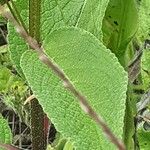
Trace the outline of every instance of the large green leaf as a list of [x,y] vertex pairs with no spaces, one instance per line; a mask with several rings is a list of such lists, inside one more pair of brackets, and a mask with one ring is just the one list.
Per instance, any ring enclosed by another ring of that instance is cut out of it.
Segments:
[[0,114],[0,144],[11,144],[12,140],[12,136],[11,131],[8,125],[8,123]]
[[[31,15],[30,26],[31,28],[36,30],[38,29],[37,27],[33,27],[34,23],[36,26],[40,26],[41,29],[40,34],[38,30],[35,34],[41,35],[42,39],[41,43],[42,42],[50,32],[63,26],[77,26],[84,29],[89,31],[99,38],[100,40],[102,37],[101,28],[102,24],[102,20],[109,0],[77,0],[73,1],[67,0],[42,0],[42,2],[34,0],[34,3],[36,3],[36,6],[32,6],[33,12],[32,10],[30,11]],[[24,41],[19,37],[18,36],[14,29],[10,25],[9,30],[9,41],[11,57],[18,71],[22,74],[22,72],[19,64],[21,55],[28,49]],[[29,1],[19,0],[13,3],[17,4],[16,5],[19,12],[19,13],[23,19],[27,24],[29,4],[28,3]],[[37,8],[40,8],[38,5],[41,5],[41,11],[41,16],[36,16],[40,13],[35,13],[38,12]],[[40,22],[38,21],[41,20],[41,25],[36,25]],[[30,31],[32,33],[36,31]],[[37,22],[33,22],[36,21],[37,19]],[[32,0],[31,2],[32,5]],[[38,18],[36,19],[33,18]],[[41,37],[36,37],[39,38]]]
[[107,8],[105,17],[103,23],[104,42],[106,46],[114,52],[119,59],[123,66],[124,65],[125,65],[123,61],[124,61],[124,56],[127,49],[129,43],[135,34],[138,28],[138,14],[136,6],[135,0],[110,0],[109,4]]
[[[60,65],[66,74],[71,80],[77,89],[86,95],[90,103],[98,113],[102,114],[114,133],[121,138],[123,133],[123,123],[124,117],[125,105],[127,82],[127,75],[119,63],[116,57],[107,49],[99,42],[99,40],[89,33],[75,28],[63,28],[53,32],[52,34],[48,35],[44,42],[44,47],[46,50],[47,55],[51,57],[54,61]],[[32,89],[39,102],[48,116],[54,124],[58,131],[63,134],[64,137],[71,139],[77,149],[78,150],[85,150],[90,149],[90,150],[115,149],[113,145],[107,142],[101,131],[97,125],[86,115],[82,111],[74,97],[63,87],[60,79],[54,75],[54,73],[48,69],[45,65],[40,62],[37,56],[34,52],[28,51],[24,53],[21,61],[21,65],[28,82]]]
[[74,26],[79,27],[88,31],[94,34],[97,38],[101,39],[102,37],[101,29],[102,25],[102,21],[105,14],[105,11],[108,4],[109,0],[77,0],[73,1],[67,0],[43,0],[42,5],[42,22],[41,20],[42,28],[42,35],[43,39],[51,32],[56,29],[57,29],[62,26]]

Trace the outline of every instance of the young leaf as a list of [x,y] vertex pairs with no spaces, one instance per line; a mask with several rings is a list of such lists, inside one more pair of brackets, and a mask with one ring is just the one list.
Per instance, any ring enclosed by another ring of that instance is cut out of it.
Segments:
[[[8,125],[8,122],[4,119],[3,118],[0,114],[0,144],[11,144],[12,140],[12,135],[10,129]],[[1,145],[0,147],[1,149]]]
[[127,49],[128,45],[135,34],[138,28],[138,15],[135,0],[110,0],[109,4],[107,8],[106,13],[103,24],[104,41],[106,46],[114,52],[122,64],[122,65],[126,65],[124,63],[124,56]]
[[[125,105],[127,82],[127,75],[119,63],[116,57],[107,49],[99,42],[99,40],[89,33],[75,28],[64,28],[57,30],[48,35],[44,42],[44,46],[46,50],[47,55],[53,59],[64,71],[69,78],[73,83],[77,89],[87,96],[91,105],[93,106],[95,110],[103,116],[114,133],[121,138],[123,133],[123,124],[125,109]],[[108,142],[103,135],[102,132],[91,118],[84,114],[79,105],[73,96],[63,87],[60,79],[51,71],[43,64],[40,62],[37,56],[34,52],[28,51],[23,54],[21,62],[21,66],[29,84],[42,107],[57,129],[64,137],[69,138],[73,142],[75,147],[79,150],[83,150],[92,149],[100,150],[108,148],[111,149],[115,149],[114,146],[109,143]]]

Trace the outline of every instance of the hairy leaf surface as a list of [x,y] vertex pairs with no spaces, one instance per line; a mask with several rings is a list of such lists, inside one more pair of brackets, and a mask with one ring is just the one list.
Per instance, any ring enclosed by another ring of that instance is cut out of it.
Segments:
[[[8,37],[9,43],[9,49],[11,57],[11,58],[13,62],[16,67],[17,71],[22,75],[22,71],[20,67],[20,59],[22,55],[28,48],[27,44],[25,42],[18,34],[14,28],[11,23],[9,23],[9,27],[8,31],[9,31]],[[27,0],[23,1],[25,0],[19,0],[18,2],[18,0],[14,2],[16,6],[19,13],[23,19],[23,21],[25,21],[26,23],[27,28],[28,26],[27,24],[28,20],[27,22],[28,17],[28,2]]]
[[57,29],[62,26],[74,26],[79,27],[88,31],[95,35],[98,39],[101,39],[102,37],[101,29],[102,25],[102,21],[105,14],[105,11],[108,4],[109,0],[43,0],[42,5],[42,22],[41,20],[42,28],[42,35],[44,39],[46,37],[44,36],[56,29]]
[[[119,63],[116,57],[107,49],[92,35],[88,32],[74,28],[63,28],[49,34],[44,42],[44,47],[46,50],[47,55],[51,57],[62,68],[66,74],[71,80],[77,89],[86,95],[90,103],[98,113],[102,114],[114,133],[121,138],[123,133],[123,122],[125,107],[125,103],[127,83],[127,76],[125,72]],[[63,134],[64,137],[71,139],[77,149],[78,150],[88,150],[86,149],[95,150],[104,150],[107,148],[111,149],[115,149],[113,145],[108,143],[108,142],[97,125],[86,115],[82,111],[77,103],[76,98],[71,95],[63,86],[61,80],[50,70],[43,64],[39,61],[37,56],[34,52],[28,51],[24,53],[21,61],[21,65],[28,82],[32,89],[39,102],[48,116],[54,124],[58,131]]]
[[[35,7],[33,5],[32,9],[37,9],[36,7],[40,8],[38,4],[41,5],[41,13],[41,17],[36,15],[40,13],[33,13],[32,19],[32,20],[29,21],[30,23],[30,29],[32,29],[36,30],[40,27],[40,31],[37,31],[39,36],[41,36],[41,42],[42,43],[44,39],[49,33],[58,28],[64,26],[77,26],[91,32],[92,33],[100,39],[102,38],[102,34],[101,30],[102,24],[102,20],[109,0],[74,0],[76,1],[70,0],[44,0],[40,3],[41,2],[37,0],[37,4]],[[18,36],[14,29],[10,25],[9,30],[9,41],[11,57],[18,71],[22,74],[22,72],[20,66],[20,58],[23,53],[24,52],[28,49],[24,41],[19,37]],[[29,0],[25,0],[27,1],[21,0],[17,0],[19,1],[13,2],[15,3],[20,14],[24,21],[28,24],[27,18],[28,19]],[[40,18],[41,24],[37,25],[39,23],[38,21],[33,23],[36,19],[34,20],[33,18]],[[34,24],[39,27],[33,27]],[[36,32],[30,30],[30,33]],[[33,10],[33,12],[37,12],[35,11]],[[36,37],[39,39],[40,37]]]
[[0,144],[11,144],[12,140],[12,135],[10,129],[6,120],[0,115]]

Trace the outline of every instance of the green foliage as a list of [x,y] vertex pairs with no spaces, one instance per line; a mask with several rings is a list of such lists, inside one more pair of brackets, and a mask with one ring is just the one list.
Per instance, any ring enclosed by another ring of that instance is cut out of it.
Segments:
[[[20,67],[20,58],[23,53],[27,48],[28,50],[28,47],[24,40],[19,36],[18,37],[18,33],[16,33],[14,28],[10,22],[9,25],[9,32],[8,36],[9,46],[9,50],[11,59],[20,75],[22,75],[23,77],[22,71]],[[24,22],[26,22],[26,26],[28,27],[28,4],[29,6],[28,0],[26,1],[22,0],[18,0],[14,2],[17,8],[18,12],[21,16],[22,17]]]
[[[149,27],[150,21],[150,1],[148,0],[143,0],[145,1],[140,1],[138,5],[139,13],[139,28],[137,33],[136,36],[138,43],[143,45],[144,41],[147,39],[149,39],[150,41],[150,25]],[[143,55],[142,57],[141,68],[142,66],[141,71],[142,78],[144,89],[145,91],[149,89],[150,87],[150,49],[148,48],[143,50]]]
[[[43,0],[41,4],[41,16],[36,16],[34,16],[38,14],[32,10],[31,9],[32,16],[30,21],[27,20],[29,16],[28,5],[29,5],[28,1],[21,0],[19,1],[14,1],[15,5],[16,3],[17,9],[21,15],[21,16],[26,23],[30,22],[30,27],[37,31],[38,26],[39,26],[37,22],[36,26],[31,27],[32,23],[33,20],[34,22],[34,18],[38,18],[40,17],[41,23],[40,28],[42,41],[45,39],[48,34],[57,29],[63,26],[73,26],[80,27],[92,33],[100,39],[102,39],[102,34],[101,29],[102,25],[102,21],[108,2],[108,0],[89,0],[85,1],[81,0],[78,0],[71,2],[68,0],[61,1],[61,0],[57,1],[49,0]],[[23,53],[28,49],[25,43],[17,34],[14,30],[12,26],[10,24],[9,33],[9,41],[11,57],[12,60],[16,66],[17,69],[20,74],[23,75],[20,66],[20,58]],[[17,41],[17,47],[14,43],[16,43]],[[40,5],[39,1],[36,2]],[[32,8],[34,9],[34,7],[32,4]],[[33,32],[32,30],[31,33]]]
[[98,39],[102,39],[102,34],[101,30],[103,17],[105,13],[106,8],[109,1],[110,0],[77,0],[73,1],[65,0],[59,0],[55,1],[51,0],[44,0],[42,3],[42,8],[41,27],[42,39],[43,39],[51,32],[63,26],[73,26],[81,28],[86,30],[94,34]]
[[[21,120],[24,120],[26,123],[28,120],[28,115],[27,115],[29,110],[28,109],[30,108],[23,106],[23,104],[27,96],[28,92],[28,86],[26,85],[24,80],[17,75],[12,73],[13,67],[11,62],[10,61],[8,53],[8,47],[7,45],[5,46],[1,46],[0,49],[0,93],[2,97],[4,103],[6,104],[12,109],[20,116]],[[4,109],[3,107],[1,111]]]
[[141,1],[140,1],[138,5],[139,15],[139,28],[137,34],[138,39],[140,42],[144,42],[144,40],[148,38],[149,40],[150,36],[150,28],[149,23],[150,25],[150,18],[149,20],[150,16],[150,1],[148,0],[143,0]]
[[0,71],[1,69],[0,74],[0,92],[3,91],[8,87],[8,83],[11,76],[11,74],[10,70],[8,70],[5,66],[4,68],[1,64],[0,67]]
[[145,90],[146,90],[150,89],[150,49],[145,49],[143,53],[142,60],[142,69],[141,69],[143,84]]
[[68,141],[65,139],[59,134],[59,137],[58,135],[57,133],[56,138],[52,145],[48,145],[47,150],[74,150],[73,145],[68,139]]
[[[0,54],[6,53],[8,48],[8,46],[0,46]],[[0,62],[2,62],[1,59]]]
[[[19,13],[29,28],[30,35],[34,36],[42,45],[46,51],[47,55],[60,65],[60,66],[71,80],[78,90],[84,93],[95,110],[103,116],[115,134],[122,138],[124,125],[125,141],[128,149],[132,149],[133,123],[133,108],[136,108],[130,102],[131,91],[129,93],[126,105],[126,109],[125,126],[123,123],[125,108],[125,96],[127,81],[127,76],[115,57],[110,50],[117,56],[121,64],[126,68],[129,62],[132,58],[135,51],[132,43],[134,39],[140,47],[146,38],[149,38],[150,28],[149,29],[150,0],[141,1],[129,0],[77,0],[73,1],[65,0],[44,0],[40,1],[36,0],[29,1],[19,0],[15,2]],[[113,149],[115,148],[106,140],[101,131],[89,117],[82,112],[74,97],[64,89],[59,79],[44,65],[38,60],[38,56],[33,52],[28,51],[29,49],[25,43],[14,31],[13,27],[9,24],[9,43],[11,58],[20,74],[25,76],[35,95],[38,99],[44,110],[55,125],[57,129],[66,139],[71,141],[78,150],[94,149],[99,150],[108,148]],[[150,70],[149,63],[150,54],[148,50],[145,50],[141,62],[142,69],[141,73],[145,91],[149,88],[150,80]],[[10,89],[20,98],[19,94],[23,96],[28,87],[21,81],[16,80],[12,85]],[[2,83],[1,90],[7,89],[7,83],[12,76],[9,70],[2,67],[1,77]],[[66,140],[60,144],[61,148],[69,149],[70,144],[66,144]],[[19,101],[12,107],[21,107],[23,101]],[[104,45],[111,50],[105,48],[102,43],[102,38]],[[18,92],[15,91],[16,86],[18,86]],[[61,28],[65,26],[69,28]],[[140,141],[143,141],[141,136]]]
[[11,131],[8,125],[8,122],[4,119],[3,118],[0,113],[0,144],[11,144],[12,140],[12,136]]
[[117,56],[123,66],[125,66],[124,62],[125,60],[124,56],[129,44],[134,36],[138,28],[138,14],[136,6],[135,0],[110,0],[103,23],[103,27],[104,41],[105,45],[113,51]]
[[139,142],[140,150],[149,150],[150,146],[150,132],[147,132],[141,129],[141,130],[138,131],[138,136]]
[[[68,77],[69,77],[76,87],[78,89],[86,95],[90,103],[95,109],[99,113],[103,116],[111,128],[113,132],[121,138],[123,131],[122,127],[123,123],[125,107],[125,103],[127,80],[126,74],[123,69],[114,55],[99,42],[99,40],[89,33],[75,28],[63,28],[53,32],[52,34],[48,35],[44,42],[44,48],[46,49],[46,53],[58,64],[62,67]],[[115,149],[112,145],[108,143],[102,134],[98,127],[88,116],[83,113],[75,99],[71,94],[66,91],[62,85],[61,81],[44,65],[40,62],[37,56],[34,52],[28,51],[22,56],[21,65],[28,82],[37,98],[48,116],[55,125],[58,131],[63,134],[64,137],[71,139],[77,149],[95,149],[100,150],[109,147],[109,149]]]

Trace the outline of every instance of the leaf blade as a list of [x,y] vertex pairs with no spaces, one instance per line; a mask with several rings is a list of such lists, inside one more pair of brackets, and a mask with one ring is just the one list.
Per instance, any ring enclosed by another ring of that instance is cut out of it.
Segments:
[[0,115],[0,143],[3,144],[11,144],[12,140],[12,136],[11,131],[6,120]]
[[[53,32],[45,41],[46,53],[50,56],[62,67],[66,74],[71,80],[74,84],[76,88],[86,95],[89,101],[96,111],[106,118],[106,120],[113,130],[120,138],[123,133],[123,124],[125,105],[125,100],[126,94],[125,94],[127,83],[127,78],[126,74],[114,55],[101,44],[100,44],[99,40],[89,33],[75,28],[64,28]],[[44,65],[39,61],[36,54],[28,51],[23,56],[21,61],[21,65],[27,79],[34,93],[38,99],[44,110],[55,125],[58,131],[62,133],[65,137],[70,138],[74,142],[77,149],[93,149],[102,150],[107,146],[108,142],[103,136],[99,128],[88,116],[83,113],[75,99],[71,94],[66,91],[62,85],[61,81]],[[111,99],[112,96],[115,109],[112,110]],[[111,81],[112,77],[116,77],[117,81]],[[113,145],[109,144],[109,149],[114,149]],[[108,81],[111,86],[107,87]],[[113,115],[116,115],[115,118],[111,119]],[[107,70],[111,71],[110,74]],[[115,70],[111,70],[113,67]],[[102,107],[100,110],[100,105]],[[111,65],[108,63],[111,62]]]

